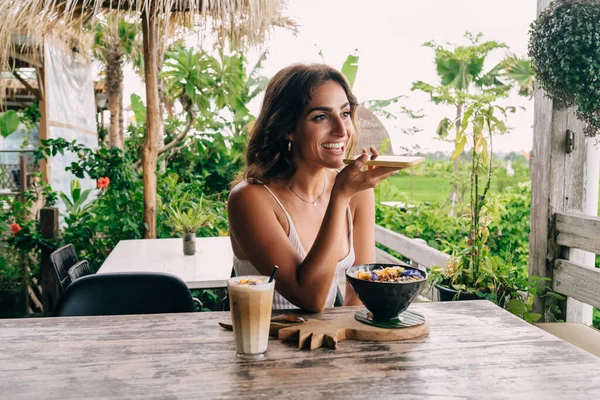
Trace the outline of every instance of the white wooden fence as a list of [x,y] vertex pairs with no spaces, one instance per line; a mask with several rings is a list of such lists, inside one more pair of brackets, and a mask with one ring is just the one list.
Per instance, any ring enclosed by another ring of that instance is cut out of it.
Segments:
[[[600,269],[590,268],[579,263],[560,258],[556,258],[553,263],[552,288],[557,292],[595,307],[600,308]],[[589,216],[578,212],[560,212],[555,214],[556,243],[567,249],[578,249],[600,255],[600,217]],[[569,252],[564,250],[562,256],[566,256]]]
[[[433,266],[445,266],[450,256],[439,251],[416,239],[412,239],[383,227],[375,225],[375,241],[384,246],[399,253],[403,256],[411,260],[412,262],[429,268]],[[377,262],[386,263],[397,263],[399,260],[381,249],[377,249]]]

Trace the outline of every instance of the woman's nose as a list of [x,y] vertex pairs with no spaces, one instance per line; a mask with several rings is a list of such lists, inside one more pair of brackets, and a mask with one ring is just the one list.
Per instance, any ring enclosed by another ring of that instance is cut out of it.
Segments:
[[341,117],[337,116],[337,117],[333,118],[333,131],[332,133],[339,136],[346,136],[347,132],[347,128],[345,124],[345,122]]

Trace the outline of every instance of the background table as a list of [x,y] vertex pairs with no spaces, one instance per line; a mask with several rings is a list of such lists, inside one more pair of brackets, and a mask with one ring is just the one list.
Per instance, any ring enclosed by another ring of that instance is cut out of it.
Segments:
[[[430,336],[402,342],[372,342],[342,341],[336,349],[299,350],[292,344],[271,340],[266,358],[255,363],[236,359],[233,333],[220,328],[216,322],[229,320],[229,313],[217,312],[208,313],[0,320],[0,397],[9,399],[70,398],[120,398],[135,399],[216,398],[255,399],[296,398],[305,400],[318,398],[487,399],[596,399],[600,393],[600,359],[573,346],[527,323],[486,301],[464,301],[411,305],[410,309],[422,313],[431,321]],[[356,312],[360,307],[329,309],[319,315],[303,315],[308,319],[331,319]]]
[[165,239],[125,240],[120,241],[110,254],[97,273],[142,271],[151,272],[162,272],[174,274],[184,280],[190,289],[225,288],[231,275],[233,260],[233,254],[229,237],[210,237],[196,238],[196,255],[187,257],[183,253],[183,238]]

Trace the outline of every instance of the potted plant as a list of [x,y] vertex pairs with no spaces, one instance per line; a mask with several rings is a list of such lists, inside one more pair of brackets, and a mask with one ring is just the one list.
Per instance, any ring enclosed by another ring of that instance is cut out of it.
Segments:
[[496,256],[492,256],[487,245],[490,233],[489,227],[493,220],[495,211],[501,209],[501,205],[495,204],[489,196],[489,191],[492,179],[492,139],[495,134],[500,134],[506,131],[505,119],[506,113],[502,107],[483,103],[474,103],[468,107],[461,121],[461,128],[455,140],[455,150],[451,159],[454,159],[468,147],[470,158],[470,200],[468,217],[469,225],[469,235],[458,244],[451,245],[452,255],[445,267],[432,267],[429,277],[429,287],[434,286],[438,291],[440,300],[458,300],[487,299],[530,322],[537,320],[542,315],[531,313],[534,295],[538,293],[540,278],[528,276],[527,267],[512,264],[511,260],[503,260]]
[[207,211],[203,206],[203,196],[198,204],[187,200],[188,196],[184,195],[180,199],[167,206],[165,210],[167,217],[167,224],[173,228],[177,232],[183,233],[183,250],[185,255],[194,255],[196,250],[195,234],[198,229],[207,225],[214,220],[216,216]]
[[600,40],[598,39],[597,28],[600,24],[600,3],[595,0],[557,0],[541,13],[531,26],[528,53],[532,60],[537,81],[546,94],[553,99],[558,108],[576,106],[577,117],[588,124],[583,132],[588,136],[595,136],[600,129],[600,67]]

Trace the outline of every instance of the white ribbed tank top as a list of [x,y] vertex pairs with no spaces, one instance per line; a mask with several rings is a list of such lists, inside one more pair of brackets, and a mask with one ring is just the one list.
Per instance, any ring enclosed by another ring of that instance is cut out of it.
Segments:
[[[338,262],[334,279],[329,291],[325,306],[328,307],[333,307],[337,293],[338,281],[338,277],[341,271],[344,271],[354,264],[355,257],[353,245],[353,228],[352,217],[350,207],[348,207],[349,242],[350,246],[349,252],[345,258]],[[289,232],[288,237],[291,243],[298,252],[303,261],[307,254],[303,247],[291,218],[287,211],[279,200],[275,195],[268,187],[263,185],[271,194],[282,209],[287,219],[289,227]],[[240,260],[233,254],[233,267],[237,276],[248,275],[259,275],[259,273],[249,260]],[[273,302],[273,309],[293,309],[298,308],[276,291],[275,290]]]

